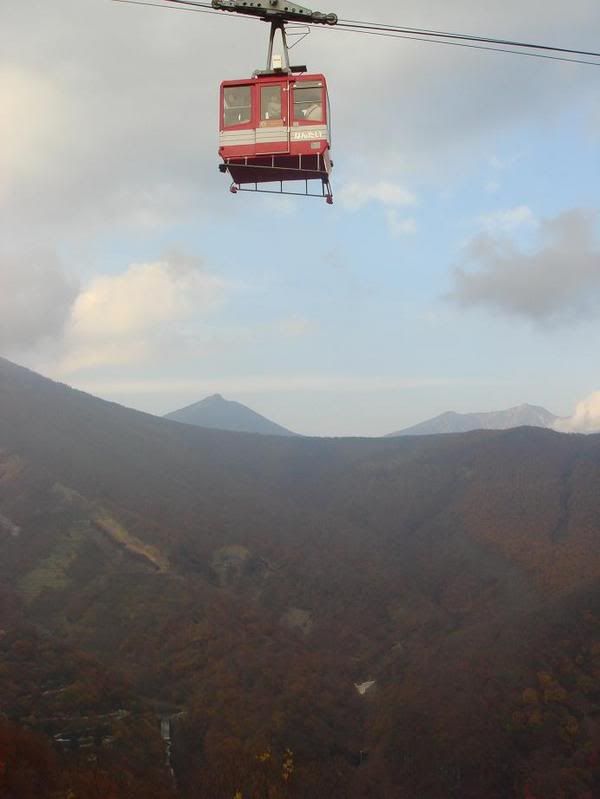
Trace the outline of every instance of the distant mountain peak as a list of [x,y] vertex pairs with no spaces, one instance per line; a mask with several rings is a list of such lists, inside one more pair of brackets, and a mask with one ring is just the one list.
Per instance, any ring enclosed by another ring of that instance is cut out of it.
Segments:
[[544,408],[523,403],[508,409],[492,412],[463,414],[453,411],[447,411],[431,419],[405,429],[389,434],[389,437],[459,433],[469,432],[477,429],[496,430],[504,430],[526,426],[551,429],[559,418]]
[[227,400],[219,393],[215,393],[191,405],[165,415],[167,419],[194,426],[238,432],[255,433],[265,435],[288,436],[295,436],[296,434],[270,420],[237,401]]

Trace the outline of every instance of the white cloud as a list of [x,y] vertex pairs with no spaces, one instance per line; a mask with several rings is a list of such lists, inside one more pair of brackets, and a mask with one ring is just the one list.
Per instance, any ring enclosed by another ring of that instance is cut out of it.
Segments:
[[[87,0],[56,0],[54,4],[36,3],[36,31],[31,30],[31,4],[17,4],[2,15],[3,45],[0,57],[0,236],[27,237],[31,223],[51,242],[67,234],[70,239],[102,228],[122,226],[147,228],[186,218],[206,203],[203,183],[221,184],[220,176],[212,174],[216,163],[214,94],[217,83],[213,74],[198,83],[193,67],[193,40],[197,38],[197,27],[187,23],[188,15]],[[208,17],[205,34],[209,40],[217,21]]]
[[415,195],[404,187],[398,184],[384,181],[380,181],[372,184],[357,181],[342,186],[338,193],[338,197],[344,207],[350,211],[357,211],[373,201],[387,207],[415,206],[417,201]]
[[532,227],[536,225],[537,221],[535,215],[528,206],[522,205],[510,209],[497,211],[489,214],[483,215],[478,218],[478,224],[487,232],[492,234],[503,233],[509,233],[514,231],[521,227],[527,226]]
[[60,367],[61,373],[66,374],[97,366],[118,365],[148,359],[164,337],[176,332],[180,324],[214,307],[223,295],[225,285],[223,281],[208,273],[192,260],[175,255],[155,263],[133,264],[123,274],[98,276],[81,292],[74,303],[65,334],[65,350]]
[[[461,307],[481,307],[545,324],[570,322],[575,323],[596,315],[600,306],[600,247],[597,240],[597,212],[575,209],[539,223],[539,244],[534,251],[524,250],[506,234],[493,235],[486,233],[476,237],[468,244],[462,264],[454,272],[455,287],[449,298]],[[528,215],[522,211],[521,215],[524,219]]]
[[44,172],[60,150],[67,124],[65,103],[56,85],[46,77],[33,71],[0,64],[0,143],[0,200],[8,198],[14,181],[44,177]]
[[51,253],[39,252],[27,254],[0,256],[0,351],[7,353],[17,353],[29,351],[45,341],[60,338],[78,292],[77,283],[65,273],[56,256]]
[[357,181],[343,185],[338,194],[342,207],[351,212],[356,212],[369,204],[377,204],[383,208],[388,229],[392,238],[399,238],[409,235],[414,235],[417,231],[417,224],[414,218],[401,216],[398,209],[406,207],[414,207],[417,203],[417,199],[414,193],[397,183],[382,181],[371,183]]
[[571,433],[596,433],[600,432],[600,390],[577,404],[574,414],[570,417],[557,421],[554,426],[557,431]]

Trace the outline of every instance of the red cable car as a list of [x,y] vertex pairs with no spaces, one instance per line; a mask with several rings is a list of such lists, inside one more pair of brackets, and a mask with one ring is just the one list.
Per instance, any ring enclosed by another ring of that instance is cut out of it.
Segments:
[[[226,81],[221,86],[219,153],[223,160],[222,171],[229,171],[233,181],[232,189],[234,193],[253,184],[258,191],[258,184],[278,182],[320,180],[323,187],[322,196],[332,203],[332,195],[329,179],[332,167],[330,156],[331,138],[329,122],[330,115],[326,81],[324,75],[307,75],[297,76],[284,74],[263,76],[243,81]],[[305,194],[311,196],[307,185]],[[286,193],[281,185],[279,193]]]
[[[336,15],[324,15],[281,0],[270,0],[270,5],[239,0],[213,0],[213,7],[261,17],[271,23],[267,70],[254,73],[254,78],[223,81],[220,90],[219,153],[223,161],[219,168],[223,172],[229,172],[232,179],[231,192],[247,191],[324,197],[330,205],[333,201],[330,177],[333,165],[330,156],[331,143],[330,106],[326,80],[323,74],[307,74],[306,67],[290,67],[285,22],[300,20],[332,25],[338,21]],[[273,56],[275,34],[279,29],[283,44],[283,56]],[[284,185],[290,182],[304,182],[304,191],[290,190]],[[318,181],[320,191],[315,190],[311,181]]]

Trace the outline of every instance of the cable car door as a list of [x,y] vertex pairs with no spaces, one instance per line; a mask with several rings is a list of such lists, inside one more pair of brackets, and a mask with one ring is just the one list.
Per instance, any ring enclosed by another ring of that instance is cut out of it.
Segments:
[[260,81],[258,87],[258,127],[256,131],[256,155],[272,155],[289,153],[290,147],[290,94],[287,80],[271,80],[264,82]]

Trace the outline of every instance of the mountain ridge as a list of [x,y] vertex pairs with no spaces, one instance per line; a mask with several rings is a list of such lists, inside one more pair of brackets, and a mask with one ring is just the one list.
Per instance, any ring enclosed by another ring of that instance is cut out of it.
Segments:
[[389,434],[385,437],[396,437],[418,435],[430,435],[469,432],[475,430],[505,430],[523,426],[551,429],[560,418],[540,406],[535,406],[525,403],[505,410],[479,413],[460,413],[449,411],[417,424]]

